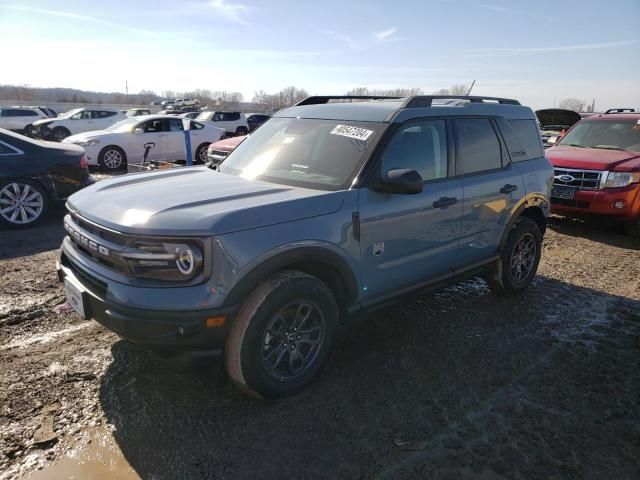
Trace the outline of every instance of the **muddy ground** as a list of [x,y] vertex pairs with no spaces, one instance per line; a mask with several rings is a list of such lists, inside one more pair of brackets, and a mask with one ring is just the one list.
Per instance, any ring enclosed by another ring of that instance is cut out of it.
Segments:
[[482,280],[474,280],[371,315],[347,327],[330,363],[314,386],[296,397],[277,402],[255,401],[240,394],[223,374],[219,363],[206,361],[187,367],[161,361],[127,344],[92,321],[81,321],[71,312],[55,312],[64,297],[54,271],[55,251],[63,235],[60,211],[41,226],[25,232],[0,231],[0,478],[132,478],[157,479],[314,478],[555,479],[640,479],[640,242],[597,224],[553,218],[545,240],[539,276],[524,296],[504,299],[489,292]]

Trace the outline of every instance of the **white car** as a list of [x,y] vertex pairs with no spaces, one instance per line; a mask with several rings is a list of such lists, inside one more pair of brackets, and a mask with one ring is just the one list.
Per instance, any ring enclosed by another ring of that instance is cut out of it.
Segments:
[[207,162],[207,151],[209,144],[217,141],[224,136],[224,130],[204,123],[168,115],[149,115],[126,119],[103,130],[74,135],[64,139],[63,143],[72,143],[84,147],[89,165],[98,165],[107,170],[117,170],[126,167],[127,163],[138,163],[143,160],[146,144],[153,144],[146,160],[172,162],[185,160],[185,139],[183,121],[190,121],[191,153],[195,165]]
[[183,98],[179,98],[175,100],[174,106],[178,108],[183,107],[191,106],[195,106],[200,104],[199,100],[195,99]]
[[77,108],[69,111],[53,119],[46,119],[33,122],[36,137],[48,140],[61,141],[69,136],[84,132],[104,129],[124,119],[128,118],[124,113],[117,110],[98,108]]
[[228,134],[241,136],[249,134],[249,129],[246,117],[244,113],[238,112],[210,111],[200,113],[196,119],[197,120],[203,122],[209,123],[218,127],[225,129]]
[[31,124],[35,121],[47,118],[47,116],[40,110],[34,107],[0,107],[0,127],[9,130],[19,133],[31,133],[30,130],[32,129]]

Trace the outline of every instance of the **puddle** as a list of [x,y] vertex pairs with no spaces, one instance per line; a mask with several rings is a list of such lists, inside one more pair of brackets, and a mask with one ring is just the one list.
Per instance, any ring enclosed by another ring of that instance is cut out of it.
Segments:
[[110,480],[116,478],[120,480],[137,480],[141,478],[130,465],[122,453],[111,433],[106,427],[101,427],[90,430],[89,442],[85,438],[75,447],[56,462],[38,471],[27,477],[28,480]]

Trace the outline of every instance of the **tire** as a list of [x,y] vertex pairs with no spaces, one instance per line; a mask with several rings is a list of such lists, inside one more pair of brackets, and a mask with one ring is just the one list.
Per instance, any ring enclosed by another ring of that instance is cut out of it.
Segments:
[[624,225],[625,231],[626,234],[630,236],[640,238],[640,217],[633,220],[629,221]]
[[280,398],[298,393],[310,384],[324,367],[334,344],[338,325],[338,307],[332,293],[324,283],[315,277],[299,271],[281,271],[262,282],[242,305],[227,338],[225,348],[225,363],[228,374],[235,383],[251,395],[263,398]]
[[23,134],[28,137],[33,138],[34,138],[35,131],[35,127],[33,125],[29,124],[24,127]]
[[535,276],[541,256],[542,235],[536,223],[529,218],[521,217],[512,226],[494,272],[486,279],[489,286],[494,292],[503,295],[514,295],[522,293],[529,285]]
[[4,182],[0,182],[0,223],[8,226],[12,228],[28,228],[38,223],[44,217],[49,206],[49,197],[43,187],[37,183],[26,179],[19,179]]
[[210,144],[211,143],[204,143],[199,146],[198,147],[195,153],[194,162],[193,160],[194,165],[197,164],[199,165],[204,164],[207,162],[207,151]]
[[125,169],[127,165],[127,160],[125,152],[118,146],[111,145],[103,148],[100,152],[98,158],[99,164],[103,169],[111,172]]
[[248,134],[249,132],[248,128],[244,127],[238,127],[235,132],[236,136],[243,136]]
[[61,142],[64,139],[71,135],[70,131],[64,127],[56,127],[52,130],[51,137],[53,141]]

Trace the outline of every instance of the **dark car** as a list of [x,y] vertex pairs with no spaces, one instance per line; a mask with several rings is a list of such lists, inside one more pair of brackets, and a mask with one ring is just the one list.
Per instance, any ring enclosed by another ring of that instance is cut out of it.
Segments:
[[264,123],[272,117],[266,114],[248,114],[247,117],[247,121],[249,128],[250,133],[253,131]]
[[576,123],[582,119],[581,115],[574,111],[570,110],[553,108],[549,109],[538,110],[535,112],[538,119],[544,147],[547,148],[553,145],[553,141],[549,142],[549,138],[556,138],[561,136]]
[[33,140],[29,138],[0,128],[0,224],[16,228],[32,226],[43,218],[50,205],[55,202],[63,202],[69,195],[94,182],[88,171],[88,163],[83,149],[75,145]]

